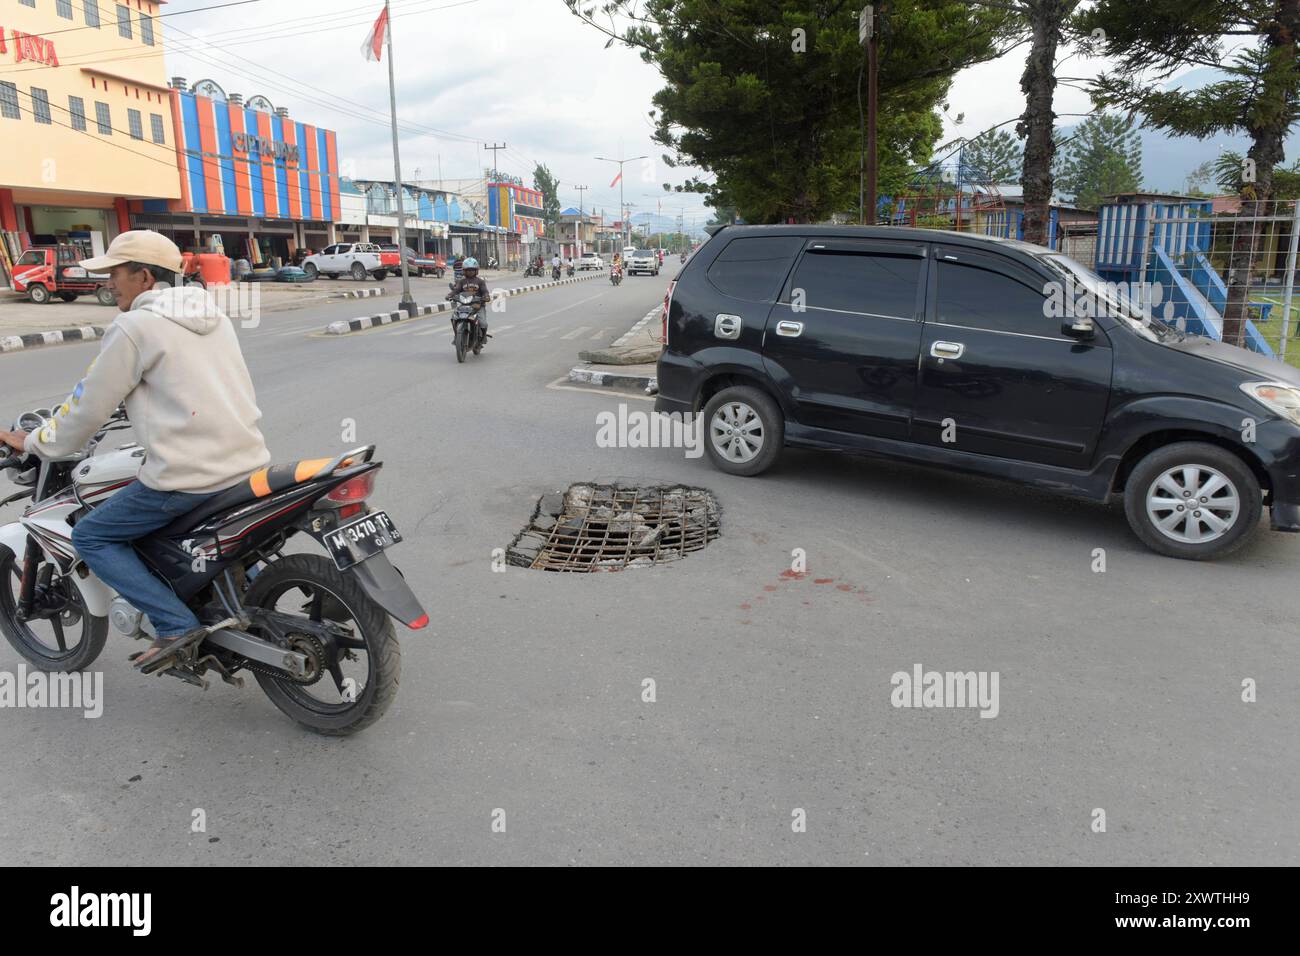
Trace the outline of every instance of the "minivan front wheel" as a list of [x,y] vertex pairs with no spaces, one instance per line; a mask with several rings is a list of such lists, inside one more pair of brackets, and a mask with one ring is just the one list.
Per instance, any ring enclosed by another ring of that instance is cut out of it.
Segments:
[[1206,443],[1182,442],[1156,449],[1140,461],[1126,481],[1125,512],[1131,527],[1143,542],[1157,552],[1174,557],[1197,560],[1219,558],[1240,548],[1257,528],[1262,506],[1262,492],[1257,478],[1239,457],[1220,447]]
[[710,399],[702,413],[705,445],[712,463],[722,471],[739,476],[752,476],[763,472],[774,463],[783,446],[784,423],[780,409],[770,397],[758,389],[745,386],[734,386],[722,390]]

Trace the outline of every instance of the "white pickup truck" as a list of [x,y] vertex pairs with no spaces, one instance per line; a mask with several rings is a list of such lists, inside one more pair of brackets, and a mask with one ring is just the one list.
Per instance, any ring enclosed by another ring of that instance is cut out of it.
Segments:
[[388,253],[381,250],[379,245],[374,243],[343,243],[326,247],[321,252],[305,258],[302,264],[303,270],[313,279],[319,275],[334,278],[345,274],[358,281],[370,276],[382,280],[391,272],[395,274],[401,272],[400,256],[395,252]]

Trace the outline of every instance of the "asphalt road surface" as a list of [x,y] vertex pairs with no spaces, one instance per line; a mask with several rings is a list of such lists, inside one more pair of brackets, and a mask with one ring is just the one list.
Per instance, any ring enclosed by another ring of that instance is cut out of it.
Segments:
[[[508,299],[484,354],[456,365],[445,315],[337,338],[314,334],[332,320],[385,310],[395,296],[270,316],[241,334],[276,461],[333,454],[346,445],[375,442],[385,463],[373,502],[390,513],[407,540],[390,552],[431,614],[429,629],[402,632],[403,670],[399,698],[382,721],[352,739],[324,739],[294,725],[250,681],[243,690],[138,676],[125,658],[140,645],[113,632],[101,661],[105,684],[102,718],[67,710],[0,709],[0,863],[9,864],[808,864],[1294,864],[1300,860],[1300,705],[1296,623],[1300,616],[1300,537],[1262,533],[1250,548],[1218,564],[1185,563],[1150,554],[1129,532],[1120,510],[941,471],[839,455],[790,451],[762,478],[730,478],[678,450],[597,447],[598,412],[652,407],[640,397],[552,387],[586,346],[607,344],[661,299],[668,276],[600,279]],[[698,485],[714,491],[723,509],[721,539],[681,562],[616,574],[565,575],[493,566],[492,556],[525,525],[540,496],[578,481],[611,480]],[[0,356],[4,415],[62,399],[94,354],[93,344]],[[894,707],[893,676],[923,670],[997,673],[997,716],[968,708]],[[21,658],[0,643],[0,671],[16,671]],[[427,279],[416,301],[435,301],[446,285]],[[1257,700],[1242,701],[1245,680],[1255,681]],[[206,816],[206,832],[191,831],[196,809]],[[807,574],[788,574],[802,552]]]

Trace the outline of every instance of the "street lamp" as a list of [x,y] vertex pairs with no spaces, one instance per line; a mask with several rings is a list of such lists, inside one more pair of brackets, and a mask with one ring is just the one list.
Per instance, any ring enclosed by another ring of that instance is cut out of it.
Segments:
[[[623,211],[625,207],[623,199],[623,166],[626,162],[649,158],[645,155],[635,157],[615,159],[601,157],[594,157],[599,161],[605,161],[617,163],[619,167],[619,174],[617,179],[620,189],[620,210]],[[623,227],[624,235],[623,244],[625,248],[628,241],[628,230],[626,216],[623,220],[624,224]]]

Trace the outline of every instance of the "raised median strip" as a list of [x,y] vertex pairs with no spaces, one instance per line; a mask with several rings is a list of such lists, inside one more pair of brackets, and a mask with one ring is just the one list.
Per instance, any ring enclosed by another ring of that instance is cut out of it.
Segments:
[[[337,320],[328,324],[324,331],[327,335],[344,335],[363,331],[380,326],[395,323],[449,310],[452,304],[446,301],[427,305],[419,306],[415,315],[408,315],[403,311],[399,310],[347,320]],[[494,290],[492,294],[508,297],[555,287],[559,285],[579,282],[602,276],[599,271],[585,275],[579,275],[507,289]]]
[[331,295],[335,298],[348,299],[357,299],[371,297],[376,297],[382,294],[385,290],[378,287],[373,288],[346,290],[335,292]]
[[85,326],[67,329],[20,334],[0,337],[0,352],[8,352],[40,347],[101,339],[105,331],[101,327]]
[[657,390],[656,366],[651,364],[613,368],[603,368],[591,366],[576,366],[571,369],[568,376],[570,382],[613,389],[636,390],[652,394]]

